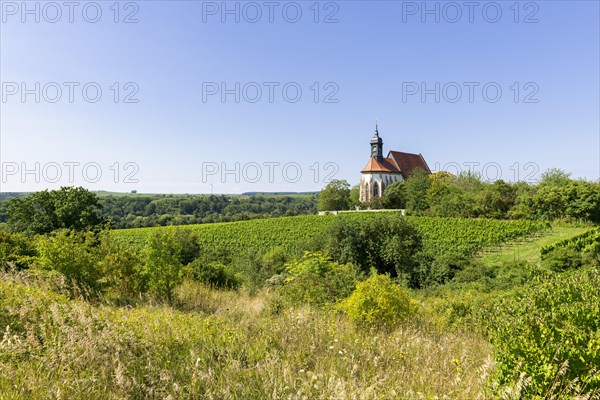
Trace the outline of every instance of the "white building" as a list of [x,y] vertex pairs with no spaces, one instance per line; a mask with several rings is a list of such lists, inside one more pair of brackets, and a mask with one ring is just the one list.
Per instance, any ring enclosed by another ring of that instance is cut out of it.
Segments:
[[416,154],[393,151],[389,152],[387,157],[383,158],[383,143],[379,135],[378,129],[376,125],[375,133],[370,142],[371,152],[371,156],[368,162],[361,172],[360,185],[360,202],[367,202],[376,197],[380,197],[387,186],[397,181],[407,179],[408,177],[415,168],[420,168],[428,173],[432,173],[421,154]]

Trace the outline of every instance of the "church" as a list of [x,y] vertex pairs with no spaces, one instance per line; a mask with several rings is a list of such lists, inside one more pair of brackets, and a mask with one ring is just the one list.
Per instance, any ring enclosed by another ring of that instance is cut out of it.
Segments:
[[368,202],[375,197],[381,197],[386,187],[397,181],[406,180],[414,169],[420,168],[428,173],[432,173],[425,160],[421,154],[416,154],[393,151],[389,151],[387,157],[383,157],[383,142],[379,134],[377,125],[376,124],[375,132],[370,142],[371,152],[371,156],[368,162],[361,172],[360,185],[360,202]]

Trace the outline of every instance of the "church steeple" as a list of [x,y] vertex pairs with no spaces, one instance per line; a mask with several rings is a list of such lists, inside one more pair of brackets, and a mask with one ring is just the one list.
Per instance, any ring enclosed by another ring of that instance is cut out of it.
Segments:
[[379,136],[378,128],[378,124],[376,123],[374,136],[372,138],[370,142],[371,148],[371,155],[372,157],[376,157],[379,162],[383,159],[383,142],[381,138]]

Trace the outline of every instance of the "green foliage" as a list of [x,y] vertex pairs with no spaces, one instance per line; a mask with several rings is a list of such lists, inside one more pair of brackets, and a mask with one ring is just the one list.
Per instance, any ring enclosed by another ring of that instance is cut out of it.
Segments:
[[407,192],[406,185],[405,181],[397,181],[386,187],[383,196],[384,208],[389,209],[405,209],[407,201]]
[[356,206],[360,206],[360,187],[359,185],[355,185],[351,188],[349,196],[350,200],[350,206],[353,210]]
[[319,194],[317,207],[319,211],[348,210],[350,206],[350,186],[346,180],[332,180]]
[[284,271],[286,262],[288,261],[288,255],[286,251],[283,247],[279,246],[275,246],[264,254],[262,258],[262,262],[266,268],[276,274],[280,274]]
[[592,228],[578,235],[570,237],[544,247],[540,251],[542,258],[544,258],[555,250],[562,248],[570,248],[577,252],[599,254],[600,252],[600,228]]
[[144,276],[147,287],[154,295],[171,300],[174,288],[181,282],[184,274],[183,266],[184,252],[184,247],[182,242],[177,239],[180,234],[179,230],[171,231],[155,231],[149,238],[148,245],[145,249],[145,261]]
[[443,284],[453,279],[458,272],[463,270],[471,262],[464,255],[447,253],[438,256],[429,262],[422,262],[419,271],[419,287],[425,287],[442,284]]
[[72,284],[72,290],[83,289],[85,293],[87,290],[98,291],[102,286],[101,279],[103,275],[100,265],[103,256],[98,235],[91,232],[80,233],[75,231],[60,231],[56,235],[42,238],[39,239],[38,251],[39,253],[39,263],[42,268],[56,271],[64,275]]
[[570,247],[560,247],[545,255],[543,259],[543,265],[552,271],[559,272],[571,269],[577,269],[583,265],[583,259],[581,253]]
[[[563,374],[567,384],[574,379],[578,379],[590,390],[600,388],[600,377],[595,370],[600,364],[600,273],[596,268],[576,271],[550,277],[531,286],[516,298],[503,301],[491,308],[484,319],[488,322],[490,339],[496,348],[497,378],[500,384],[505,384],[518,377],[522,372],[531,378],[530,395],[542,397],[556,383],[555,379]],[[568,362],[568,370],[561,372],[561,366]]]
[[16,233],[11,233],[0,229],[0,269],[12,268],[21,269],[27,268],[32,261],[32,257],[36,256],[36,251],[31,239],[22,234]]
[[37,192],[27,197],[10,199],[7,206],[8,224],[11,230],[18,232],[24,232],[38,234],[49,233],[59,229],[78,230],[86,230],[95,228],[103,222],[98,213],[101,207],[96,195],[81,187],[63,187],[59,190]]
[[234,273],[227,267],[223,264],[214,262],[207,263],[199,259],[195,259],[189,266],[194,278],[198,281],[213,287],[233,289],[238,287],[239,282]]
[[321,307],[338,301],[348,296],[354,289],[361,276],[357,268],[349,264],[341,264],[334,262],[329,258],[321,253],[314,253],[306,252],[301,259],[294,260],[286,264],[285,273],[287,277],[283,286],[279,286],[279,293],[286,302],[292,304],[309,304]]
[[342,311],[354,322],[362,326],[371,327],[392,329],[415,313],[415,306],[411,300],[410,295],[407,290],[394,283],[388,275],[374,274],[366,280],[358,283],[355,290],[349,297],[339,304],[338,308]]
[[127,302],[142,293],[146,291],[146,284],[144,272],[144,261],[143,254],[140,248],[124,244],[115,240],[110,234],[103,234],[101,237],[101,248],[102,258],[99,266],[103,276],[102,281],[105,287],[106,294],[107,298],[120,302]]
[[374,267],[379,272],[405,276],[410,279],[417,268],[416,255],[422,248],[422,238],[415,224],[398,214],[389,216],[376,215],[369,219],[353,220],[341,220],[331,228],[327,245],[327,251],[337,261],[343,263],[352,263],[359,266],[365,273]]
[[180,229],[176,229],[172,231],[173,237],[173,242],[177,244],[177,251],[180,251],[179,256],[179,260],[182,265],[186,265],[198,258],[201,252],[201,249],[197,232],[189,229],[182,228]]
[[516,187],[507,183],[502,180],[499,180],[489,185],[486,185],[480,193],[477,201],[478,205],[479,215],[489,218],[506,218],[509,212],[515,205],[517,201],[517,191]]
[[578,180],[570,180],[566,174],[559,170],[549,172],[545,174],[531,200],[533,208],[537,217],[549,219],[566,218],[576,219],[600,222],[600,184]]
[[432,182],[425,171],[419,168],[412,171],[412,175],[406,180],[406,206],[407,210],[410,214],[419,215],[423,213],[429,206],[427,199],[427,194]]

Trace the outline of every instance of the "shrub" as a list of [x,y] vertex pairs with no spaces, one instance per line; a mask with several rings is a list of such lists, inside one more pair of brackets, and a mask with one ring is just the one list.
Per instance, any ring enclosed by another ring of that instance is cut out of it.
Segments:
[[[274,274],[273,270],[263,262],[263,254],[258,250],[251,248],[246,248],[237,253],[231,261],[231,268],[237,272],[239,280],[250,293],[255,293],[264,286],[266,281]],[[221,262],[221,260],[217,258],[209,261]]]
[[324,306],[335,302],[348,296],[354,289],[361,276],[359,271],[355,266],[348,264],[339,264],[323,254],[318,252],[306,252],[301,259],[292,261],[286,265],[285,272],[287,276],[284,285],[279,287],[279,292],[287,303],[298,304],[306,303],[318,306]]
[[[517,380],[522,372],[532,379],[529,387],[534,396],[542,395],[551,389],[555,390],[556,378],[562,376],[565,384],[577,378],[589,390],[600,389],[600,376],[595,371],[600,363],[600,306],[600,272],[596,269],[582,269],[547,278],[544,282],[532,285],[515,298],[503,301],[491,308],[486,317],[490,339],[496,348],[497,379],[501,386]],[[561,366],[568,362],[568,370],[562,371]]]
[[543,265],[553,271],[558,272],[581,267],[583,263],[583,259],[581,253],[569,247],[559,247],[546,254],[543,259]]
[[182,265],[186,265],[190,263],[196,259],[200,255],[201,249],[199,242],[199,237],[197,232],[193,230],[189,229],[178,228],[173,231],[174,242],[177,242],[177,245],[180,250],[179,258]]
[[143,272],[143,277],[148,289],[155,295],[159,297],[164,297],[170,301],[172,298],[173,289],[180,283],[183,277],[183,266],[182,261],[183,247],[183,243],[177,240],[177,236],[174,231],[162,230],[158,230],[151,235],[148,241],[148,245],[145,249],[145,264]]
[[4,269],[9,268],[15,268],[20,270],[28,267],[33,257],[36,254],[32,239],[22,234],[16,233],[11,233],[7,231],[0,230],[0,268]]
[[223,264],[214,262],[205,263],[204,261],[197,259],[189,265],[195,279],[208,285],[219,288],[236,288],[239,284],[238,280],[233,272]]
[[71,231],[61,231],[53,236],[40,239],[38,248],[39,254],[39,262],[42,268],[57,271],[64,275],[72,284],[72,290],[76,290],[78,287],[85,290],[89,289],[96,291],[101,288],[102,284],[101,280],[102,274],[100,263],[102,256],[100,249],[98,236],[92,232],[82,233]]
[[101,251],[103,256],[100,262],[100,268],[103,276],[102,280],[108,290],[110,290],[117,298],[113,300],[128,301],[133,297],[147,290],[147,282],[144,275],[144,264],[143,255],[140,249],[136,246],[115,241],[109,233],[101,236]]
[[288,256],[287,253],[283,247],[279,246],[273,248],[263,255],[262,262],[264,266],[272,271],[276,274],[280,274],[285,268],[285,264],[288,260]]
[[469,260],[462,255],[448,254],[443,254],[436,257],[430,262],[425,261],[421,263],[421,267],[419,271],[419,287],[426,287],[438,284],[443,284],[453,279],[458,272],[463,270],[469,263]]
[[359,325],[369,327],[392,329],[401,322],[407,320],[414,310],[414,306],[407,290],[396,284],[392,280],[388,275],[374,274],[365,281],[358,283],[354,292],[338,306],[350,319]]

